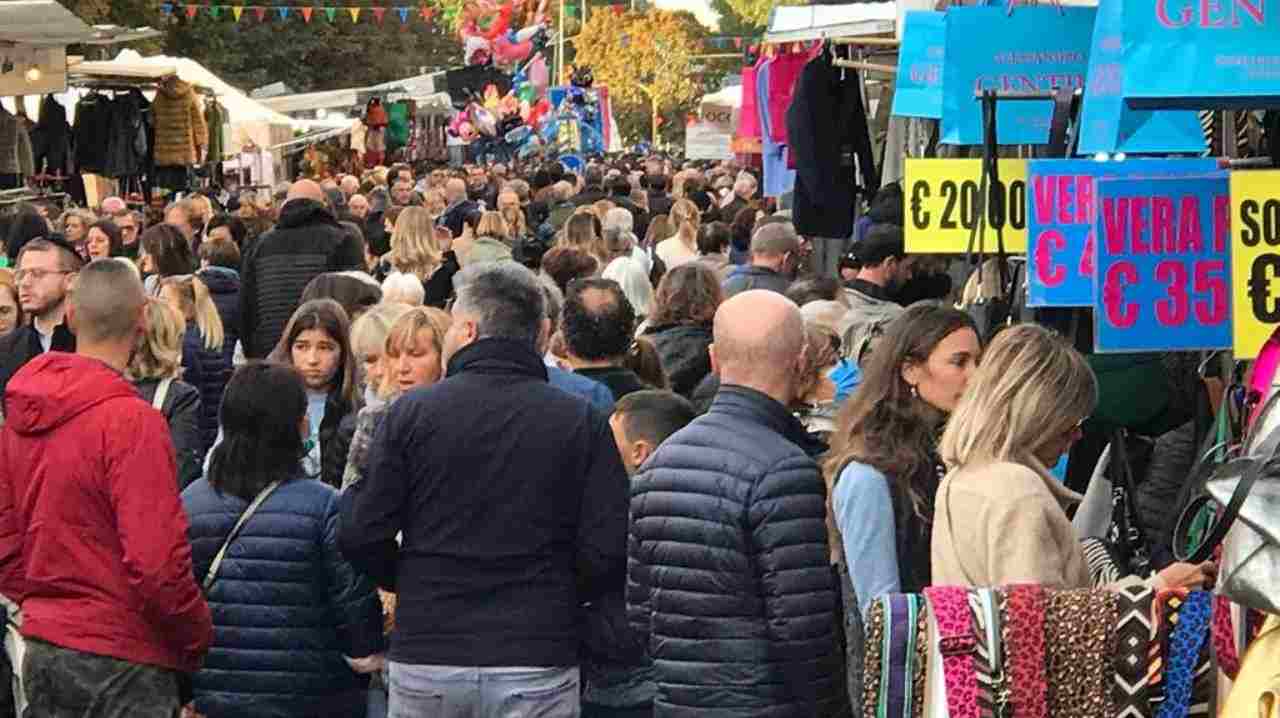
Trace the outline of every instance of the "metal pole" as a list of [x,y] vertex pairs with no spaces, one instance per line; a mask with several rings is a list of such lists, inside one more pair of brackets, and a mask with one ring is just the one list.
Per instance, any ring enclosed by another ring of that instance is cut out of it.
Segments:
[[559,5],[559,28],[557,34],[557,48],[556,75],[552,86],[560,86],[563,82],[564,56],[564,26],[565,0],[560,0]]

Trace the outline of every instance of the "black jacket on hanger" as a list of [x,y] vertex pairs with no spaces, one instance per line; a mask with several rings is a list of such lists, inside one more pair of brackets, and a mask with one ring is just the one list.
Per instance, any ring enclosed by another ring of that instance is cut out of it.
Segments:
[[50,95],[46,95],[41,104],[39,119],[30,133],[36,172],[71,176],[75,170],[72,153],[72,137],[71,128],[67,121],[65,108]]
[[[793,222],[798,234],[815,237],[846,238],[852,236],[855,202],[859,191],[871,196],[879,187],[879,177],[872,153],[868,123],[861,95],[861,78],[855,70],[835,67],[829,49],[811,60],[802,71],[786,118],[788,137],[797,172],[794,193]],[[844,160],[851,152],[856,155],[861,173],[861,188],[856,184],[853,167]]]

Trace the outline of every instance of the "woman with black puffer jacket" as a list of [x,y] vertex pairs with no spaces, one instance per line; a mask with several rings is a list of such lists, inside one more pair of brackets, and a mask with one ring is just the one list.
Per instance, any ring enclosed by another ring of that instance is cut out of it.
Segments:
[[219,313],[204,282],[193,275],[180,275],[162,278],[159,287],[159,296],[182,315],[186,323],[182,347],[182,363],[185,380],[200,391],[202,406],[199,426],[203,453],[212,447],[218,433],[219,409],[223,392],[232,370],[231,358],[225,352],[223,327]]
[[[381,604],[370,581],[356,573],[337,548],[339,491],[319,481],[307,480],[302,470],[309,430],[307,389],[297,369],[277,363],[251,362],[238,370],[227,386],[223,409],[223,441],[213,450],[208,475],[183,491],[194,572],[203,584],[214,618],[214,641],[201,669],[193,676],[194,710],[207,718],[363,718],[367,715],[368,675],[383,668],[384,637]],[[240,518],[252,509],[215,568],[215,558]]]

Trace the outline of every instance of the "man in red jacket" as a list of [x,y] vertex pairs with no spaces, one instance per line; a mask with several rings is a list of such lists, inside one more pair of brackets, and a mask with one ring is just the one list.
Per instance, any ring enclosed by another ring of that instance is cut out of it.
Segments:
[[9,382],[4,398],[7,421],[0,433],[0,592],[19,603],[27,646],[22,676],[33,716],[90,715],[171,718],[179,708],[178,673],[196,671],[212,639],[211,613],[193,578],[186,518],[177,494],[175,458],[163,416],[141,399],[122,373],[144,325],[145,292],[134,270],[118,260],[100,259],[82,269],[71,294],[68,321],[77,338],[77,353],[48,352],[26,364]]

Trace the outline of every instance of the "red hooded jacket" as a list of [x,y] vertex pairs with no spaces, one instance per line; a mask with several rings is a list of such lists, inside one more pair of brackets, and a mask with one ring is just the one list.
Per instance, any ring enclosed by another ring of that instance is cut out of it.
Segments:
[[175,459],[164,416],[141,399],[131,384],[105,363],[73,354],[51,351],[27,363],[10,381],[4,396],[5,424],[0,433],[0,591],[21,603],[24,634],[69,649],[188,672],[197,670],[212,639],[211,613],[194,580],[185,514],[177,492]]

